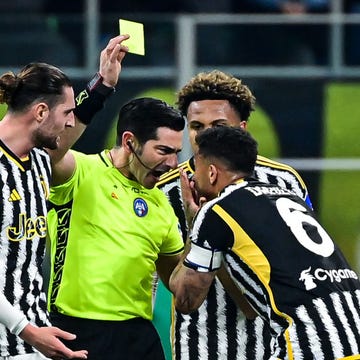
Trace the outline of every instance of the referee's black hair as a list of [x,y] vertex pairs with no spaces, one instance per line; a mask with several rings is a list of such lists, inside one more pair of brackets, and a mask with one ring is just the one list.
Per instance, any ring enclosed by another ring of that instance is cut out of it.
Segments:
[[181,112],[163,101],[155,98],[147,97],[143,97],[132,100],[124,105],[120,110],[117,125],[117,139],[116,144],[121,145],[122,134],[126,131],[130,131],[134,134],[141,145],[151,139],[157,139],[157,130],[161,127],[166,127],[176,131],[183,131],[185,124],[185,119]]
[[198,153],[202,156],[209,159],[217,159],[224,163],[227,168],[232,171],[239,171],[248,175],[252,173],[254,169],[257,157],[257,142],[250,134],[250,133],[241,128],[224,126],[220,127],[215,127],[206,129],[198,134],[195,139],[198,146]]

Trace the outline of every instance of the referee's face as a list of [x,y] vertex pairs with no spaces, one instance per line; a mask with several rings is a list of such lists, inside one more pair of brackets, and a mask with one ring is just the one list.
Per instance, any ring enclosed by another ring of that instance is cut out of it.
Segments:
[[187,119],[189,139],[192,151],[195,155],[197,148],[195,138],[198,133],[208,128],[219,126],[229,126],[246,128],[246,121],[241,121],[241,120],[238,114],[230,104],[228,100],[202,100],[190,103],[187,113]]
[[166,127],[160,127],[157,131],[157,138],[148,140],[142,147],[140,152],[136,147],[131,150],[132,155],[130,155],[128,167],[130,177],[135,179],[146,188],[153,188],[160,179],[160,176],[172,169],[177,168],[178,163],[177,155],[181,151],[182,143],[183,131],[176,131]]

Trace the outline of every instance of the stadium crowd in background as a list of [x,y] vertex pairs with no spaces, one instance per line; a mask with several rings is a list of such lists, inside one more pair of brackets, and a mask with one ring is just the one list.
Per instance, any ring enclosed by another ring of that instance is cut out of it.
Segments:
[[[221,1],[177,1],[152,4],[143,0],[117,3],[113,1],[103,0],[99,2],[101,36],[98,42],[107,41],[108,35],[114,33],[114,23],[108,24],[105,19],[114,15],[132,17],[137,20],[139,15],[145,15],[144,21],[147,37],[148,56],[130,59],[136,65],[167,65],[175,63],[175,29],[171,19],[178,14],[270,14],[285,14],[294,16],[294,23],[286,24],[237,24],[225,23],[221,25],[203,24],[197,27],[197,49],[197,62],[202,65],[324,65],[328,64],[330,46],[329,41],[330,27],[325,24],[303,24],[297,22],[302,14],[327,14],[331,5],[329,0],[252,0],[237,1],[233,0]],[[80,65],[85,63],[84,53],[81,49],[83,41],[83,22],[75,20],[85,11],[86,0],[68,3],[57,0],[52,1],[38,0],[32,5],[21,0],[17,0],[6,5],[5,1],[1,6],[5,12],[23,14],[31,10],[33,15],[30,21],[34,21],[38,14],[44,23],[40,26],[39,22],[32,28],[46,52],[38,51],[46,61],[51,55],[55,61],[62,65]],[[357,25],[346,27],[346,63],[356,64],[356,49],[354,39],[357,35]],[[5,44],[17,48],[13,42],[21,41],[20,37],[15,35],[22,27],[21,22],[9,34],[13,41],[0,40]],[[344,12],[357,13],[358,5],[357,0],[345,2]],[[209,55],[208,50],[212,45],[215,41],[219,50]],[[43,36],[40,27],[47,28],[48,40]],[[54,44],[67,49],[62,55]],[[32,50],[24,44],[23,51],[27,54]],[[167,22],[160,16],[165,13],[170,15]],[[155,51],[162,56],[151,56]],[[157,13],[161,21],[155,21]],[[6,54],[9,59],[15,59]],[[68,17],[74,15],[73,20]],[[3,31],[8,31],[6,26]]]

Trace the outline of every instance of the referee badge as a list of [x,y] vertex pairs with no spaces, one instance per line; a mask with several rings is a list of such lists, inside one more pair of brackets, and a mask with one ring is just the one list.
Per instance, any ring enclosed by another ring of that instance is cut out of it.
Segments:
[[147,215],[148,211],[148,206],[144,199],[138,198],[136,198],[133,205],[135,214],[139,217],[143,217]]

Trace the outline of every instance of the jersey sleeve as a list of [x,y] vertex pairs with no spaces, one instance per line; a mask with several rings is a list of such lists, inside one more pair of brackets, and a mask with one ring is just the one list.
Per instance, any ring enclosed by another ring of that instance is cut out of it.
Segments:
[[173,210],[170,205],[165,198],[166,201],[164,205],[169,218],[169,231],[166,238],[162,244],[160,251],[160,255],[167,255],[169,256],[178,254],[182,252],[184,248],[184,245],[181,234],[181,230],[179,229],[179,225],[178,220]]
[[76,186],[78,185],[82,177],[86,172],[86,159],[87,155],[81,153],[76,151],[70,150],[75,157],[76,165],[75,170],[73,174],[69,180],[65,183],[60,185],[50,187],[50,202],[56,205],[60,205],[65,204],[72,200]]
[[184,262],[184,265],[197,271],[202,272],[207,272],[214,271],[220,268],[222,259],[223,252],[232,246],[234,239],[233,233],[227,224],[211,209],[207,210],[203,208],[196,217],[191,235],[191,248]]
[[262,156],[258,155],[254,172],[254,177],[262,182],[274,184],[284,188],[290,189],[304,200],[310,208],[313,208],[306,184],[298,172],[292,167],[286,164],[275,161]]

